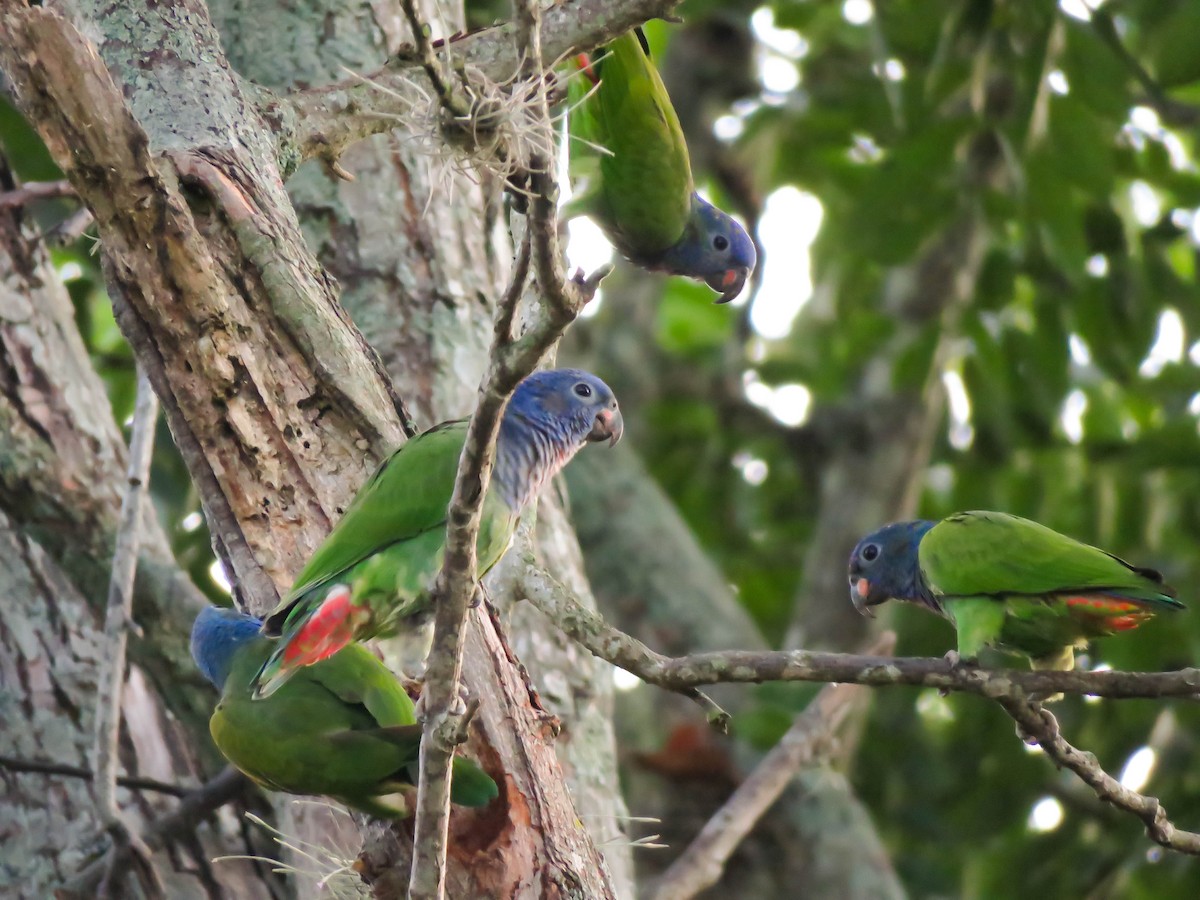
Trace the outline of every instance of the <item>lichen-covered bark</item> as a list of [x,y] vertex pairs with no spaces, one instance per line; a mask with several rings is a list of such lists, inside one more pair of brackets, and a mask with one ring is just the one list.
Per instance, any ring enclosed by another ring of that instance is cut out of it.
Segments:
[[[398,405],[381,368],[337,303],[333,284],[301,239],[298,220],[284,193],[271,133],[248,98],[263,96],[231,74],[202,3],[183,0],[133,9],[121,4],[84,4],[74,11],[86,37],[45,9],[9,9],[0,15],[0,64],[18,87],[18,100],[98,221],[108,281],[121,325],[159,392],[172,432],[200,492],[217,548],[244,601],[258,611],[270,605],[382,454],[402,439]],[[517,889],[598,898],[615,894],[607,869],[584,829],[566,789],[542,711],[505,646],[486,620],[472,625],[465,682],[483,701],[478,726],[509,788],[490,811],[495,827],[478,833],[471,854],[458,858],[465,896],[510,896]],[[415,372],[426,386],[415,393],[434,413],[453,396],[470,397],[481,361],[454,329],[485,321],[494,296],[463,275],[507,254],[470,258],[471,246],[492,246],[485,230],[437,275],[446,284],[427,296],[428,318],[400,319],[437,333],[432,355],[444,354],[448,365]],[[462,306],[454,281],[470,284]]]
[[[0,209],[0,510],[0,695],[0,756],[90,769],[97,681],[104,655],[103,610],[125,452],[100,380],[91,368],[74,323],[72,307],[43,250],[20,225],[20,211]],[[198,784],[200,774],[191,734],[206,721],[212,694],[198,685],[186,653],[187,626],[202,600],[172,560],[162,530],[147,504],[140,565],[142,576],[135,615],[148,635],[134,643],[123,709],[122,773],[180,785]],[[0,895],[44,898],[106,845],[90,782],[58,774],[17,773],[0,765]],[[199,875],[183,873],[184,867],[206,874],[208,857],[238,850],[219,829],[195,841],[181,856],[156,855],[155,864],[174,897],[204,897],[206,885]],[[175,805],[174,797],[119,789],[117,799],[138,824]],[[268,897],[264,884],[244,865],[223,868],[210,881],[242,897]],[[0,184],[9,178],[0,161]]]
[[[105,271],[121,325],[152,378],[177,443],[197,483],[222,559],[257,610],[269,604],[327,530],[331,518],[377,457],[401,438],[387,385],[362,351],[362,340],[336,305],[333,288],[304,246],[269,146],[223,58],[202,5],[182,3],[143,8],[82,9],[81,27],[98,37],[99,59],[70,25],[42,9],[6,14],[4,65],[29,116],[97,219],[104,250]],[[105,64],[123,79],[119,88]]]
[[[487,177],[473,177],[451,170],[456,161],[448,148],[440,147],[429,122],[397,122],[398,133],[373,137],[348,147],[339,164],[356,178],[352,183],[335,177],[315,161],[302,165],[286,183],[307,244],[324,269],[338,281],[341,303],[375,349],[421,428],[470,411],[486,361],[494,300],[503,287],[510,249],[495,231],[499,194]],[[276,90],[319,85],[345,78],[346,70],[366,72],[398,50],[404,34],[399,8],[394,3],[318,3],[302,7],[284,3],[217,2],[210,4],[232,66],[244,77]],[[458,19],[453,3],[440,14]]]
[[[12,520],[0,513],[0,581],[7,599],[0,606],[0,721],[0,754],[85,768],[90,766],[97,675],[105,653],[102,626],[88,602],[46,551],[19,531]],[[90,781],[40,773],[14,773],[0,766],[0,895],[38,900],[44,898],[107,846]],[[188,754],[189,736],[167,714],[140,669],[131,668],[122,709],[125,725],[121,751],[124,770],[173,784],[196,783],[197,774]],[[209,870],[210,857],[230,850],[207,834],[178,849],[174,857],[157,854],[154,862],[171,898],[202,898],[216,885],[238,897],[269,898],[267,887],[245,863],[222,865],[216,875]],[[137,826],[178,802],[174,798],[119,788],[117,796],[123,810]],[[119,884],[117,896],[136,896],[132,887]]]
[[[97,609],[102,608],[119,507],[126,451],[100,378],[92,368],[75,325],[73,308],[43,249],[22,226],[20,209],[0,210],[0,466],[0,505],[13,518],[13,523],[51,555]],[[151,634],[148,640],[134,639],[130,657],[147,672],[175,715],[193,727],[206,718],[207,691],[201,692],[186,648],[187,624],[204,600],[172,558],[164,531],[147,503],[135,598],[135,619]],[[13,183],[0,158],[0,190]]]
[[[427,124],[407,122],[393,135],[375,137],[350,146],[339,162],[357,180],[341,181],[315,162],[303,165],[287,182],[307,242],[323,266],[337,279],[343,304],[381,359],[421,427],[470,412],[485,365],[492,327],[492,307],[507,281],[511,247],[500,221],[503,204],[499,184],[485,172],[463,173],[449,167],[455,161],[447,149],[437,150],[437,135],[414,132]],[[565,725],[555,746],[581,818],[603,846],[619,896],[632,893],[629,847],[618,831],[623,809],[615,763],[609,667],[582,651],[525,604],[513,610],[509,630],[514,651],[528,668],[545,704]],[[390,3],[321,5],[299,8],[289,4],[216,2],[209,3],[232,66],[243,76],[274,89],[319,85],[346,77],[343,67],[368,72],[398,50],[405,35],[398,7]],[[590,597],[571,524],[549,491],[538,513],[538,543],[544,563],[563,581],[578,587],[581,598]],[[445,4],[436,13],[452,29],[461,16],[457,4]],[[328,23],[318,36],[312,35],[314,17]],[[493,595],[494,603],[506,610],[510,599]]]

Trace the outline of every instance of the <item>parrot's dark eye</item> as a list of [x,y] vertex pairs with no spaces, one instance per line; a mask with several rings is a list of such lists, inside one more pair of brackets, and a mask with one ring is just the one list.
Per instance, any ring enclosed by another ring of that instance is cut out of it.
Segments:
[[878,544],[870,543],[863,547],[860,553],[862,560],[869,563],[874,561],[880,556],[880,548]]
[[573,389],[576,395],[582,398],[587,398],[592,396],[593,391],[590,385],[581,381],[575,385]]
[[722,252],[726,250],[729,246],[729,241],[724,235],[716,235],[713,239],[712,245],[717,251]]

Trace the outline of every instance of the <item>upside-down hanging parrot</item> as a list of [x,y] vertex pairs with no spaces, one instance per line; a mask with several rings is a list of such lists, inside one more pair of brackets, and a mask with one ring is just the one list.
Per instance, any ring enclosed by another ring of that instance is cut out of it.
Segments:
[[[442,565],[448,508],[469,423],[466,419],[442,423],[414,437],[392,454],[362,487],[338,523],[301,571],[288,595],[264,622],[264,633],[282,636],[255,681],[255,697],[267,697],[298,669],[324,659],[351,641],[398,633],[402,623],[413,629],[429,621],[429,591]],[[585,443],[605,440],[615,445],[624,427],[614,393],[597,376],[575,369],[555,369],[533,373],[518,385],[502,416],[490,486],[483,504],[477,544],[477,571],[480,578],[503,556],[512,541],[522,510]]]
[[[232,609],[208,607],[196,618],[191,635],[191,654],[202,673],[222,694],[209,722],[214,743],[232,764],[266,789],[296,794],[326,795],[377,817],[392,818],[406,814],[407,810],[387,797],[417,780],[421,726],[415,723],[414,704],[394,675],[367,648],[353,644],[297,674],[268,700],[256,701],[251,698],[251,681],[275,644],[260,633],[261,620]],[[453,802],[467,806],[483,806],[499,794],[495,782],[469,759],[454,757],[451,784]]]
[[954,514],[940,521],[917,520],[890,524],[863,538],[854,549],[849,562],[850,595],[857,610],[869,615],[871,607],[892,598],[919,603],[952,621],[957,631],[957,657],[963,661],[974,660],[985,645],[1026,656],[1034,669],[1070,670],[1074,664],[1074,650],[1091,639],[1133,629],[1159,611],[1185,608],[1156,570],[1133,566],[1112,555],[1026,519],[999,512],[973,511]]
[[740,224],[696,194],[686,142],[674,108],[651,58],[643,32],[628,32],[594,54],[576,56],[568,85],[570,148],[570,169],[578,191],[564,211],[567,218],[585,214],[593,219],[621,254],[644,268],[700,279],[720,293],[719,304],[736,298],[756,264],[755,246]]

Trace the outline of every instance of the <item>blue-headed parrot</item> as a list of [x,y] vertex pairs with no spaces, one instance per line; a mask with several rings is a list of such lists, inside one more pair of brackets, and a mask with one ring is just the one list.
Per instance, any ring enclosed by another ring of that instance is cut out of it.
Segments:
[[974,660],[985,645],[1026,656],[1034,669],[1069,670],[1074,666],[1074,650],[1092,639],[1133,629],[1157,612],[1184,608],[1158,571],[1137,566],[1029,520],[999,512],[973,511],[954,514],[940,521],[917,520],[890,524],[861,539],[848,563],[851,598],[857,610],[868,614],[871,607],[892,598],[916,602],[952,621],[957,631],[957,655],[961,661]]
[[[441,424],[417,435],[393,453],[361,488],[343,516],[297,577],[287,596],[264,621],[264,633],[282,636],[255,680],[256,696],[267,697],[297,669],[326,658],[351,641],[398,633],[401,627],[416,628],[430,617],[429,591],[442,565],[448,508],[469,423],[464,419]],[[511,544],[522,510],[586,442],[618,441],[624,428],[617,402],[610,388],[596,376],[573,368],[535,372],[518,385],[504,412],[497,441],[494,470],[483,506],[477,546],[477,569],[481,578],[503,555]]]
[[[191,635],[191,651],[196,664],[222,695],[210,719],[210,732],[219,750],[232,764],[266,789],[296,794],[329,796],[376,817],[391,818],[408,814],[404,804],[389,797],[417,780],[421,726],[415,723],[414,704],[394,675],[364,647],[353,644],[296,674],[267,700],[252,699],[251,682],[276,644],[260,633],[260,620],[231,609],[208,607],[196,618]],[[499,794],[495,782],[470,760],[457,755],[452,762],[452,802],[468,806],[483,806]]]
[[569,167],[577,193],[564,210],[564,216],[589,215],[623,256],[643,268],[700,279],[722,295],[717,302],[726,302],[738,296],[757,261],[752,239],[735,220],[699,196],[695,188],[686,141],[667,91],[650,57],[643,33],[637,28],[590,55],[575,57],[568,83]]

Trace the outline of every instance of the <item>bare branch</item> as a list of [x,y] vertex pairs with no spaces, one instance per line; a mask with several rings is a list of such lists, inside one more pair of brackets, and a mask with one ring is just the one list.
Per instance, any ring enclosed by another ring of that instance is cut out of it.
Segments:
[[[833,684],[823,687],[776,745],[706,824],[692,842],[662,875],[654,895],[655,900],[688,900],[718,882],[731,854],[782,793],[799,769],[820,756],[855,704],[865,696],[865,689],[858,685]],[[877,654],[887,654],[895,644],[895,635],[888,631],[872,650]]]
[[[398,56],[365,78],[354,77],[328,86],[300,91],[267,102],[264,120],[277,124],[280,147],[291,149],[300,161],[314,157],[337,158],[349,143],[392,129],[396,117],[405,115],[416,99],[415,87],[410,77],[413,67],[425,65],[419,48],[415,53]],[[558,60],[573,52],[584,52],[607,42],[651,18],[666,18],[679,0],[575,0],[569,3],[551,3],[540,11],[540,39],[545,60]],[[522,64],[521,48],[515,39],[523,26],[512,22],[453,37],[442,45],[455,71],[476,72],[494,82],[507,82]],[[380,86],[391,92],[390,96],[379,91]]]
[[[0,756],[0,767],[9,771],[62,776],[92,781],[95,774],[87,768],[39,760],[32,760],[6,756]],[[178,785],[164,782],[155,779],[139,777],[118,776],[116,780],[117,785],[131,789],[148,791],[182,797],[187,796],[192,789]]]
[[1070,693],[1120,699],[1176,697],[1193,698],[1200,694],[1200,669],[1190,668],[1170,672],[1078,671],[1033,671],[1014,669],[986,669],[965,665],[953,665],[943,658],[899,658],[870,655],[805,651],[719,651],[672,658],[654,651],[640,641],[609,625],[602,617],[579,604],[564,587],[527,559],[525,570],[510,588],[539,607],[556,625],[593,654],[663,689],[684,693],[705,684],[778,681],[833,682],[875,686],[898,685],[933,687],[941,690],[966,692],[992,698],[1015,693]]
[[1101,768],[1095,755],[1072,746],[1062,736],[1056,719],[1038,703],[1017,694],[996,697],[998,702],[1018,724],[1020,730],[1039,745],[1058,766],[1068,768],[1093,790],[1100,799],[1143,820],[1148,837],[1165,848],[1191,855],[1200,855],[1200,833],[1179,830],[1168,818],[1166,811],[1157,798],[1147,796],[1127,788]]
[[[853,685],[912,685],[972,693],[997,700],[1057,763],[1071,769],[1104,800],[1145,820],[1149,837],[1167,848],[1200,856],[1200,834],[1180,831],[1168,820],[1157,800],[1129,791],[1101,769],[1092,754],[1079,751],[1061,738],[1054,717],[1026,698],[1030,694],[1072,693],[1119,699],[1179,697],[1194,698],[1200,691],[1200,670],[1191,668],[1168,672],[990,670],[948,663],[945,659],[899,658],[878,655],[784,651],[774,652],[724,651],[674,658],[658,654],[638,640],[608,625],[600,616],[579,604],[564,587],[526,558],[524,571],[514,575],[509,590],[539,607],[561,630],[595,655],[659,687],[684,694],[700,685],[726,682],[805,681]],[[696,875],[677,874],[681,884],[691,886]],[[661,893],[659,899],[693,896],[689,893]],[[696,883],[695,892],[713,882]]]
[[109,648],[105,656],[107,665],[101,674],[96,715],[96,733],[94,753],[98,801],[102,820],[111,825],[118,817],[115,791],[118,763],[118,741],[128,632],[132,622],[132,597],[140,535],[143,498],[146,492],[158,408],[157,399],[144,372],[139,372],[127,470],[128,481],[120,512],[120,523],[115,545],[105,623],[105,641]]
[[0,209],[21,206],[40,200],[61,198],[75,195],[74,189],[70,182],[64,179],[59,181],[41,182],[30,182],[8,191],[0,193]]
[[146,373],[139,367],[136,402],[129,451],[126,492],[123,496],[108,593],[104,640],[108,648],[99,680],[95,721],[94,769],[99,817],[109,831],[113,844],[108,857],[109,864],[98,890],[98,896],[107,896],[111,879],[117,870],[118,848],[125,846],[131,848],[140,864],[138,872],[144,886],[151,896],[162,896],[162,886],[149,859],[150,851],[124,821],[116,801],[119,737],[128,633],[135,625],[132,619],[133,586],[136,573],[144,497],[146,493],[158,404]]
[[454,117],[464,118],[470,115],[470,103],[463,93],[446,73],[434,52],[431,44],[429,26],[421,17],[416,7],[416,0],[401,0],[401,5],[409,24],[413,36],[416,49],[416,56],[427,75],[442,107]]

